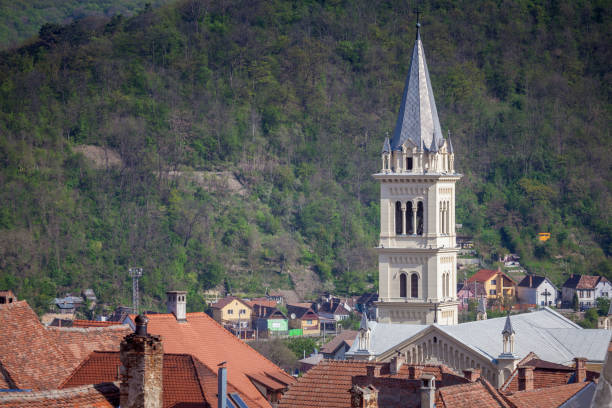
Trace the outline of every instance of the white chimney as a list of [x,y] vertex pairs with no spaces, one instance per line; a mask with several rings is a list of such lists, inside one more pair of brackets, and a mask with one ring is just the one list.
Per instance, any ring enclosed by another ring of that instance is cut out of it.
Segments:
[[178,322],[186,322],[186,291],[167,291],[167,301],[166,301],[168,313],[174,314]]

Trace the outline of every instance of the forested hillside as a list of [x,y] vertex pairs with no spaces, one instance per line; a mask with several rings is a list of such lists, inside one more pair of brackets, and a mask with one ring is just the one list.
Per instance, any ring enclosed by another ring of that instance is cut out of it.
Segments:
[[17,46],[24,41],[36,36],[41,26],[45,24],[66,24],[89,17],[98,17],[102,16],[111,17],[118,14],[127,15],[132,15],[148,7],[156,6],[171,2],[169,0],[45,0],[0,0],[0,49],[4,49]]
[[[147,309],[160,306],[166,288],[188,289],[191,309],[201,307],[200,291],[223,283],[229,290],[260,294],[267,287],[290,287],[297,278],[313,270],[325,286],[341,293],[356,293],[377,282],[377,264],[370,248],[377,244],[379,216],[378,187],[369,175],[380,167],[380,153],[385,134],[393,129],[415,36],[413,7],[404,1],[210,1],[188,0],[145,11],[133,17],[89,18],[66,26],[44,25],[37,41],[0,55],[0,287],[10,287],[40,310],[54,295],[91,286],[102,300],[115,304],[130,299],[127,267],[141,265],[146,273],[140,284]],[[517,252],[531,271],[550,274],[558,283],[569,272],[612,274],[611,180],[611,30],[609,1],[434,1],[423,4],[422,35],[442,127],[452,131],[457,168],[466,175],[458,185],[457,221],[463,224],[463,233],[476,235],[478,249],[487,262],[508,251]],[[544,244],[537,240],[537,232],[551,232],[552,238]]]

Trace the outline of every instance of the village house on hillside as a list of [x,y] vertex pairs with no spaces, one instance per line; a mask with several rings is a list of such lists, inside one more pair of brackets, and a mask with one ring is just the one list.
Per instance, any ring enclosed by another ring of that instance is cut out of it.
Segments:
[[249,329],[251,326],[252,313],[253,313],[252,305],[247,301],[234,296],[229,296],[219,300],[217,302],[210,305],[212,312],[212,317],[220,324],[237,329]]
[[559,296],[559,291],[548,278],[535,275],[528,275],[521,280],[517,286],[517,296],[519,303],[531,305],[546,306],[554,306]]
[[491,300],[503,297],[512,298],[516,296],[516,284],[509,276],[499,269],[497,270],[490,270],[482,269],[467,280],[466,284],[468,287],[476,284],[484,287],[487,297]]
[[600,297],[608,298],[612,297],[612,285],[605,277],[585,275],[572,274],[565,282],[562,287],[562,301],[565,306],[572,306],[574,299],[574,295],[578,295],[579,304],[581,310],[587,309],[596,306],[596,299]]

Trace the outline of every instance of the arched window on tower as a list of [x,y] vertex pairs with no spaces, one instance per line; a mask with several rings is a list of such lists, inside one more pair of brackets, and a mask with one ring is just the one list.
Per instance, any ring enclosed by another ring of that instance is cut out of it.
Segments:
[[397,235],[403,234],[402,233],[402,217],[401,202],[397,201],[395,205],[395,231]]
[[417,219],[417,234],[419,235],[423,235],[423,212],[424,214],[423,206],[423,202],[419,200],[417,207],[417,215],[416,213]]
[[411,200],[406,203],[407,208],[406,212],[407,222],[406,229],[407,227],[407,233],[410,234],[414,234],[414,229],[413,224],[414,226],[413,220],[414,214]]
[[405,273],[401,273],[403,274],[400,274],[400,297],[404,298],[407,297],[407,278]]
[[411,275],[411,297],[414,298],[418,298],[418,290],[419,278],[417,274],[415,273]]

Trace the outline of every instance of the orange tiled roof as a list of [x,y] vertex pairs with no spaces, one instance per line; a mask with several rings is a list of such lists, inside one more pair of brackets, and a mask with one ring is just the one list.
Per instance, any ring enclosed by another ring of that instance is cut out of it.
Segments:
[[506,397],[518,408],[541,408],[558,407],[584,388],[587,385],[591,382],[581,382],[545,388],[517,392]]
[[358,333],[357,331],[345,330],[339,334],[321,348],[321,353],[334,353],[343,342],[347,343],[351,347]]
[[[187,354],[171,354],[165,353],[163,363],[163,407],[167,408],[193,404],[200,406],[210,406],[215,407],[217,403],[217,375],[208,367],[192,356]],[[119,352],[93,352],[72,374],[60,388],[66,388],[89,384],[94,384],[104,382],[118,381],[118,370],[121,364]],[[238,392],[232,384],[228,382],[228,392]],[[241,395],[248,405],[251,401],[248,397]]]
[[270,374],[287,384],[291,384],[295,381],[293,377],[289,375],[225,329],[205,313],[187,313],[186,322],[178,322],[173,314],[154,314],[148,315],[148,332],[152,334],[161,335],[165,353],[189,353],[195,357],[216,373],[218,364],[226,360],[228,372],[228,381],[243,395],[252,401],[251,408],[258,407],[270,407],[269,403],[248,378],[249,374]]
[[251,299],[249,303],[251,304],[251,306],[257,305],[270,308],[274,308],[278,307],[276,302],[272,300],[268,300],[267,298],[257,298],[255,299]]
[[9,304],[0,305],[0,362],[4,370],[0,373],[0,377],[9,388],[17,388],[37,390],[51,389],[56,388],[87,355],[95,349],[109,350],[118,349],[120,340],[131,331],[127,326],[118,326],[103,328],[76,329],[68,328],[44,327],[26,301],[20,301]]
[[316,408],[320,407],[333,408],[343,408],[351,406],[351,395],[350,390],[356,377],[361,378],[367,374],[367,365],[375,365],[381,368],[380,376],[374,377],[378,380],[386,378],[391,379],[411,379],[410,367],[417,367],[421,371],[435,375],[437,385],[446,386],[466,382],[464,378],[456,375],[443,365],[403,365],[397,375],[390,375],[388,369],[389,365],[385,363],[374,363],[366,361],[346,360],[324,360],[312,368],[293,385],[289,389],[283,396],[278,408]]
[[0,393],[0,407],[5,408],[56,408],[77,407],[100,408],[113,408],[119,406],[119,389],[117,385],[112,383],[103,383],[105,384],[89,385],[59,390],[26,392],[14,392]]
[[482,378],[473,382],[441,388],[437,392],[437,406],[448,408],[465,408],[480,407],[491,408],[495,407],[510,408],[514,408],[489,382]]
[[116,325],[120,325],[122,324],[118,322],[106,321],[84,320],[76,319],[72,321],[72,327],[75,328],[101,327],[104,327]]
[[467,282],[469,283],[477,281],[478,282],[483,282],[487,281],[492,278],[500,272],[497,270],[493,270],[481,269],[468,279]]

